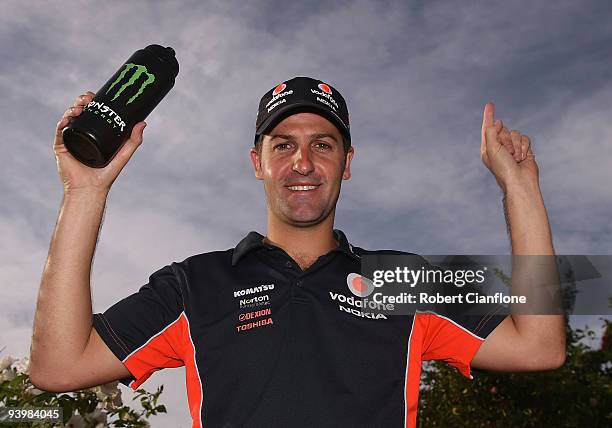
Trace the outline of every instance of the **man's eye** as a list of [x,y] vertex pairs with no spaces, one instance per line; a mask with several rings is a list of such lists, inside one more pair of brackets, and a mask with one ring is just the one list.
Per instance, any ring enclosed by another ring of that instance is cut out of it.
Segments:
[[323,142],[317,142],[315,145],[315,146],[317,149],[328,150],[332,148],[330,144]]
[[288,143],[278,143],[280,144],[276,144],[273,148],[275,150],[285,150],[289,148],[290,147]]

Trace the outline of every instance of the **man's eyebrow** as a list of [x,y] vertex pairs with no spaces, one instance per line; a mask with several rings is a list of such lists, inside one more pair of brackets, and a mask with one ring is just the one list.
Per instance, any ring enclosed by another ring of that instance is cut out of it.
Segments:
[[[310,140],[315,140],[320,139],[329,138],[335,141],[336,142],[338,142],[338,140],[334,135],[327,133],[316,133],[314,134],[310,134],[309,137]],[[276,139],[289,140],[294,140],[297,138],[293,135],[289,134],[273,134],[269,136],[271,137],[270,141],[272,141]]]
[[291,135],[287,134],[274,134],[272,135],[271,136],[271,141],[276,139],[293,140],[295,139],[295,137]]
[[338,142],[338,140],[334,135],[326,133],[319,133],[315,134],[311,134],[310,137],[311,140],[327,138],[329,138],[335,141],[336,142]]

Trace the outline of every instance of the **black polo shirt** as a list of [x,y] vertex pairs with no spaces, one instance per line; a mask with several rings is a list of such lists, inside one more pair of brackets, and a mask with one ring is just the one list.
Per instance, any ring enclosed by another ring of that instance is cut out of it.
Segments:
[[189,407],[194,426],[228,427],[347,426],[388,427],[415,426],[421,364],[425,360],[444,360],[469,377],[471,360],[485,338],[504,317],[493,315],[468,318],[430,312],[407,316],[373,317],[351,304],[349,282],[361,272],[360,255],[384,253],[351,246],[341,231],[335,229],[334,234],[340,245],[304,271],[282,249],[264,244],[262,235],[252,231],[233,249],[196,255],[158,270],[138,292],[120,301],[102,314],[94,314],[94,327],[107,345],[129,370],[133,377],[121,381],[136,389],[155,371],[167,367],[185,366]]

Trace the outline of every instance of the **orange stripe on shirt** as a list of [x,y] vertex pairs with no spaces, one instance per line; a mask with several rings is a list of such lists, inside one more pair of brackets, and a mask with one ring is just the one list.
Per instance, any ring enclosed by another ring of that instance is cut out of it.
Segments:
[[470,367],[470,363],[484,340],[478,337],[457,324],[441,316],[434,313],[426,314],[429,318],[426,337],[423,346],[423,360],[442,360],[455,367],[466,377],[471,378]]
[[143,345],[125,358],[123,363],[133,375],[135,379],[129,386],[135,390],[155,372],[161,368],[175,367],[179,367],[183,365],[183,353],[184,343],[182,339],[183,333],[182,334],[183,326],[180,320],[184,316],[182,314],[176,320],[150,339]]
[[188,320],[183,312],[176,320],[127,357],[123,362],[135,379],[129,386],[135,390],[155,372],[161,368],[174,368],[186,365],[186,383],[189,408],[193,423],[193,427],[201,427],[202,389],[198,371],[195,361],[195,350],[191,340]]
[[427,326],[427,316],[417,312],[414,317],[413,324],[410,335],[408,346],[407,364],[405,380],[405,427],[416,427],[417,410],[422,358],[422,346]]
[[184,320],[185,325],[184,332],[184,341],[186,348],[185,356],[186,376],[186,384],[190,413],[192,417],[193,424],[193,428],[201,427],[202,393],[202,385],[196,361],[195,347],[191,337],[189,323],[185,315]]

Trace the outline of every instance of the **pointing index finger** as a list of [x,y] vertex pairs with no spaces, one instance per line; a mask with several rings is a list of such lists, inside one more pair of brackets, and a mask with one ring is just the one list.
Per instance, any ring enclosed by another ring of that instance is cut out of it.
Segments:
[[495,107],[493,103],[489,102],[485,105],[483,115],[483,122],[482,127],[484,128],[489,127],[494,125],[494,115]]

